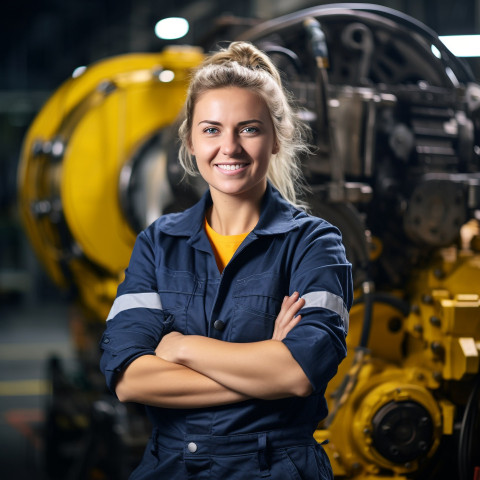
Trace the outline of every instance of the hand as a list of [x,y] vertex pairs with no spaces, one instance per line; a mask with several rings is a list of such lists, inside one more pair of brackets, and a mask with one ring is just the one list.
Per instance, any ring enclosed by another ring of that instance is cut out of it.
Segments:
[[155,350],[156,355],[164,360],[171,362],[177,362],[178,354],[183,341],[184,335],[178,332],[174,331],[164,336],[158,345]]
[[305,300],[299,296],[299,292],[295,292],[290,296],[285,296],[279,313],[276,319],[272,339],[277,340],[283,340],[292,328],[299,323],[301,316],[299,315],[295,316],[298,312],[305,304]]

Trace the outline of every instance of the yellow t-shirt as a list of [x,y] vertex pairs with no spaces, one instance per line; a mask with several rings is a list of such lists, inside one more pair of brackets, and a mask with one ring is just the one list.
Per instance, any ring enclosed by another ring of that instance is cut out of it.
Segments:
[[237,249],[246,237],[249,232],[237,235],[222,235],[214,231],[210,226],[205,217],[205,230],[213,250],[218,268],[221,273],[233,256]]

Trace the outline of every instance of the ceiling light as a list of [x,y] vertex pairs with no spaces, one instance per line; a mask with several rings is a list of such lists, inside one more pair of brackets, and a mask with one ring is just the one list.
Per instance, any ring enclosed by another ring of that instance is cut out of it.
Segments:
[[440,36],[439,38],[445,45],[455,56],[462,57],[480,57],[480,35],[451,35],[447,36]]
[[185,36],[188,32],[189,28],[189,23],[185,18],[175,17],[171,17],[160,20],[156,25],[155,28],[155,35],[161,39],[167,40],[171,40],[181,38]]

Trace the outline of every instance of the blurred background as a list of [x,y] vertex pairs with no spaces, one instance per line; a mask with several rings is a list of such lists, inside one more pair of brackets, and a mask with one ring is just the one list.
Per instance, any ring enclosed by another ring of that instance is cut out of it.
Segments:
[[[234,39],[253,29],[252,40],[262,38],[254,26],[307,8],[341,3],[300,0],[245,0],[238,2],[223,0],[178,0],[171,2],[160,0],[16,0],[3,4],[0,22],[0,243],[0,473],[4,479],[95,478],[122,478],[123,473],[112,474],[100,461],[82,471],[85,461],[75,464],[73,457],[93,458],[90,449],[105,448],[104,442],[85,441],[92,415],[102,415],[90,407],[97,398],[81,398],[82,408],[71,405],[86,391],[100,391],[99,379],[84,378],[84,365],[94,361],[85,352],[79,361],[78,346],[90,342],[85,339],[85,324],[104,311],[112,297],[106,294],[99,300],[89,301],[85,292],[78,292],[92,284],[71,287],[62,266],[50,265],[35,252],[21,217],[19,196],[27,181],[19,172],[25,138],[35,118],[64,82],[83,73],[86,67],[99,64],[108,59],[127,54],[174,52],[172,59],[160,55],[151,62],[177,63],[185,70],[196,65],[200,52],[214,48],[217,42]],[[440,36],[480,34],[480,0],[392,0],[374,3],[409,16]],[[167,40],[158,37],[154,31],[158,21],[171,16],[188,19],[190,29],[181,39]],[[466,83],[480,82],[480,57],[473,56],[459,59],[468,73]],[[386,476],[407,474],[418,467],[406,466],[411,460],[407,453],[401,468],[386,454],[387,459],[379,462],[381,470],[392,467]],[[42,124],[57,123],[62,103],[58,99],[42,117]],[[129,211],[128,222],[133,232],[144,224],[140,214]],[[175,201],[182,206],[183,199],[202,187],[193,187],[184,195],[174,192]],[[61,388],[68,390],[60,408],[52,407]],[[429,253],[435,248],[449,246],[430,238]],[[351,479],[357,474],[355,468],[343,471],[340,466],[336,469]],[[71,189],[80,188],[75,182],[85,178],[72,172]],[[111,284],[101,284],[102,289],[111,290],[119,278],[116,271]],[[474,167],[459,168],[459,173],[475,173],[477,164],[472,159]],[[42,155],[50,155],[53,144],[39,146]],[[384,478],[372,467],[368,478]],[[375,463],[375,455],[366,454],[365,464]],[[110,269],[98,261],[94,272]],[[186,45],[200,48],[186,51],[174,49]],[[455,177],[452,183],[465,185],[466,179]],[[478,144],[472,141],[472,150],[479,159]],[[437,450],[437,440],[432,440],[427,449]],[[399,286],[393,281],[387,282],[390,292]],[[52,205],[37,204],[38,209],[53,209]],[[50,453],[46,439],[50,439],[55,448]],[[74,379],[73,394],[70,380],[63,382],[63,376]],[[319,179],[326,176],[320,168],[316,173]],[[347,204],[352,199],[346,195],[340,200]],[[346,170],[347,177],[362,177]],[[98,408],[119,408],[108,403]],[[368,209],[361,210],[363,219],[369,214]],[[128,190],[127,201],[136,195]],[[428,404],[428,400],[416,399],[419,404]],[[61,429],[62,421],[72,427]],[[324,191],[318,198],[330,198]],[[55,415],[55,420],[48,422],[48,415]],[[475,365],[466,373],[478,371]],[[468,390],[474,388],[475,383],[468,383]],[[443,417],[450,410],[442,407]],[[161,141],[169,141],[166,132]],[[125,441],[116,451],[125,449]],[[70,199],[74,204],[81,196]],[[366,279],[359,278],[358,287]],[[427,405],[429,413],[436,409]],[[442,171],[452,173],[452,167]],[[52,467],[58,461],[59,469]]]

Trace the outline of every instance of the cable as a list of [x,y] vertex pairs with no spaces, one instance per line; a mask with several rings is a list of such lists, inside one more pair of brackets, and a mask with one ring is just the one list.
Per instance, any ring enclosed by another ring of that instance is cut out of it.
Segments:
[[[472,444],[475,425],[479,417],[479,408],[478,401],[480,398],[480,375],[477,375],[475,382],[467,403],[462,420],[460,430],[457,456],[458,454],[458,470],[459,480],[472,480],[474,471],[473,459]],[[479,462],[480,453],[477,451],[476,461]]]

